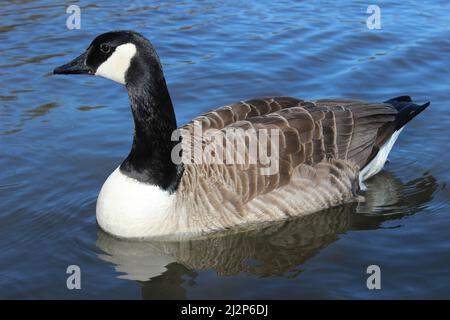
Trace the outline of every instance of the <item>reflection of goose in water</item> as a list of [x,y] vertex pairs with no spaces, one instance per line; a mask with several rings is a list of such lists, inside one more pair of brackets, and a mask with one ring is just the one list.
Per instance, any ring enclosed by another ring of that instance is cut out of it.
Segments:
[[[384,171],[367,182],[368,188],[364,203],[352,203],[265,227],[232,234],[218,234],[201,239],[175,242],[132,242],[116,239],[103,232],[99,234],[97,246],[105,252],[100,258],[116,265],[116,270],[122,273],[121,278],[144,281],[154,278],[148,285],[152,286],[158,283],[177,287],[182,275],[193,269],[213,269],[220,275],[229,275],[244,272],[261,276],[286,275],[315,255],[323,248],[338,239],[339,235],[350,230],[360,230],[377,229],[385,220],[396,219],[420,211],[431,198],[437,184],[434,177],[426,174],[404,184],[391,173]],[[171,281],[163,280],[170,277]]]

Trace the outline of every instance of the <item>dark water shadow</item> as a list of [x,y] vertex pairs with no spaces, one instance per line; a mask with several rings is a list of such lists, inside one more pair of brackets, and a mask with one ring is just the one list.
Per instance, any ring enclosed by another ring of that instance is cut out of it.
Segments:
[[173,242],[131,242],[119,240],[100,231],[96,244],[105,254],[98,255],[102,260],[113,263],[117,272],[123,273],[118,277],[142,282],[142,294],[144,298],[174,298],[181,299],[186,297],[184,286],[195,283],[196,273],[191,270],[211,269],[221,276],[245,273],[261,277],[275,276],[294,277],[301,271],[298,267],[313,257],[321,250],[338,239],[341,234],[351,230],[371,230],[381,228],[384,221],[399,219],[419,212],[431,199],[438,185],[434,177],[425,173],[422,177],[403,183],[391,173],[384,171],[367,182],[368,190],[365,195],[365,202],[347,204],[287,221],[273,223],[269,226],[232,234],[222,233],[202,239]]

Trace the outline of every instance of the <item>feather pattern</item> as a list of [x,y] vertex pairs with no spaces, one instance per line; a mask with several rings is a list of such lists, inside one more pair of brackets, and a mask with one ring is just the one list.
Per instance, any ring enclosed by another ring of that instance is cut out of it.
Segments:
[[[224,130],[232,128],[241,129],[277,129],[280,134],[279,147],[279,169],[276,174],[263,175],[260,170],[265,166],[259,161],[253,164],[202,164],[190,163],[184,164],[184,170],[176,195],[175,207],[167,218],[174,221],[166,225],[176,225],[180,234],[197,234],[264,221],[270,221],[306,214],[353,200],[359,188],[358,173],[370,160],[370,156],[375,146],[383,142],[378,138],[383,136],[390,137],[397,111],[394,107],[388,104],[374,104],[353,100],[328,100],[306,101],[289,97],[274,97],[245,101],[219,108],[201,115],[182,127],[194,136],[195,122],[200,123],[203,130],[211,129]],[[210,145],[211,141],[203,136],[199,144],[202,152]],[[246,147],[258,136],[250,135],[245,141]],[[171,234],[173,230],[164,230],[164,234]],[[250,156],[245,148],[245,157]],[[274,147],[268,142],[269,149]],[[233,143],[226,139],[225,143]]]

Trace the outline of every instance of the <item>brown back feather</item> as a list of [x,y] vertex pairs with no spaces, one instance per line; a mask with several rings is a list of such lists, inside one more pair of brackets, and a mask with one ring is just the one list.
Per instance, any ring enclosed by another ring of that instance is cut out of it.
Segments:
[[[378,146],[392,134],[392,126],[397,110],[388,104],[374,104],[353,100],[328,100],[306,101],[289,97],[274,97],[244,101],[207,112],[182,127],[193,133],[194,121],[200,121],[203,130],[210,129],[222,130],[229,128],[254,129],[278,129],[280,133],[279,172],[273,175],[260,175],[260,169],[264,167],[261,163],[246,165],[218,164],[214,165],[202,164],[186,164],[180,187],[182,191],[187,192],[198,187],[204,192],[213,187],[219,188],[223,194],[221,198],[209,200],[215,202],[212,206],[221,205],[221,201],[226,201],[233,197],[226,195],[233,194],[241,195],[239,201],[229,204],[232,210],[238,210],[244,204],[259,195],[265,194],[288,183],[294,170],[301,165],[315,166],[321,162],[339,159],[361,168],[369,161],[374,148]],[[211,142],[203,139],[202,144],[203,149]],[[245,141],[247,146],[250,141],[251,137]]]

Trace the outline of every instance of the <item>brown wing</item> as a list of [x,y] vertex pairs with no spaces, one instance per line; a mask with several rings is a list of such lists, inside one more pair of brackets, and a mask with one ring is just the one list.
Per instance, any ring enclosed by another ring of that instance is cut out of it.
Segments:
[[[211,111],[198,117],[182,128],[194,133],[194,123],[201,124],[202,130],[215,129],[225,131],[232,129],[256,130],[263,129],[276,129],[279,133],[279,149],[269,143],[268,148],[279,153],[279,169],[276,174],[268,175],[261,174],[261,170],[266,166],[259,161],[253,164],[186,164],[181,187],[186,190],[193,188],[187,186],[194,185],[205,193],[214,186],[224,195],[219,198],[207,200],[218,202],[212,206],[220,206],[223,200],[233,198],[232,194],[239,195],[238,203],[233,204],[236,209],[255,197],[273,190],[288,183],[295,169],[300,165],[314,166],[326,160],[340,159],[361,168],[368,162],[374,147],[382,137],[386,137],[397,112],[392,106],[385,104],[373,104],[352,100],[327,100],[305,101],[289,97],[276,97],[263,99],[245,101]],[[210,144],[210,140],[202,138],[200,146],[204,151]],[[253,139],[259,139],[259,136],[242,137],[247,147]],[[249,158],[248,147],[245,154],[245,159]],[[339,172],[329,173],[338,176]]]

